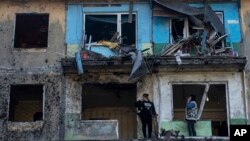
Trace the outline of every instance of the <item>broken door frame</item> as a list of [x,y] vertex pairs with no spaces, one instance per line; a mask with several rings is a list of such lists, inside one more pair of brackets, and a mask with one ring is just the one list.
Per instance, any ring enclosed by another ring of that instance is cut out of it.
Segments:
[[[98,82],[94,82],[94,83],[91,81],[84,81],[80,83],[81,85],[80,103],[81,106],[80,107],[81,112],[80,115],[80,121],[82,124],[86,123],[90,124],[91,123],[99,122],[103,121],[105,123],[113,123],[117,122],[117,128],[118,140],[119,140],[121,136],[120,129],[119,131],[120,126],[124,126],[122,125],[121,125],[118,119],[102,119],[98,120],[88,119],[83,119],[83,117],[81,116],[83,116],[82,112],[84,112],[83,105],[82,107],[83,103],[83,85],[86,84],[92,83],[95,84],[99,84],[104,85],[109,83],[111,84],[113,83],[121,85],[127,84],[132,85],[134,85],[135,89],[134,98],[136,99],[134,99],[136,102],[137,98],[137,90],[138,88],[137,83],[133,83],[124,81],[118,82],[114,81],[114,83],[111,79],[111,81]],[[137,115],[135,111],[134,110],[133,108],[133,114],[135,122],[135,124],[131,126],[133,127],[135,132],[134,135],[136,137],[138,133],[138,129],[137,131],[138,126]],[[126,107],[132,108],[131,107],[127,105]]]
[[[171,102],[173,110],[174,108],[173,101],[174,103],[173,97],[174,93],[173,95],[173,85],[177,84],[190,85],[205,85],[205,90],[203,91],[206,91],[206,85],[209,84],[207,85],[216,84],[221,84],[225,85],[225,92],[226,98],[226,102],[227,120],[228,132],[228,136],[230,136],[230,116],[229,99],[228,86],[228,82],[224,81],[213,81],[205,82],[193,81],[189,81],[179,82],[174,81],[170,82],[170,83],[172,90],[172,97]],[[202,99],[204,102],[204,104],[207,103],[205,102],[206,98],[204,98],[204,94],[207,92],[204,92],[203,95]],[[199,108],[198,113],[200,113],[200,109]],[[204,109],[203,108],[201,113],[202,113]],[[197,107],[199,107],[198,105]],[[208,90],[209,92],[209,89]],[[202,101],[201,102],[202,104]],[[173,115],[172,116],[173,118]]]

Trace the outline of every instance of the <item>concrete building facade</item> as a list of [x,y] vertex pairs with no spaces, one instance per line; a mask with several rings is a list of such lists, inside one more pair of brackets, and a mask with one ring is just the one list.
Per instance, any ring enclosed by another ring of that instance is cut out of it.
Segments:
[[[249,10],[248,5],[249,7],[249,1],[243,0],[241,0],[240,7],[241,17],[242,29],[243,43],[242,41],[243,50],[242,54],[243,54],[248,58],[249,56],[247,52],[248,52],[248,46],[247,48],[249,41],[249,27],[248,29],[249,22],[248,18]],[[246,66],[245,73],[246,73],[246,77],[247,81],[246,80],[247,90],[247,100],[248,102],[246,103],[249,103],[249,87],[248,89],[249,83],[249,61]],[[248,115],[249,118],[249,104],[247,107]],[[249,121],[248,119],[248,123],[249,125]]]
[[[211,55],[200,48],[201,55],[191,48],[188,57],[181,56],[181,65],[173,53],[166,56],[162,55],[162,51],[166,49],[171,44],[179,43],[179,37],[184,38],[189,37],[195,29],[202,29],[195,26],[190,26],[190,15],[170,8],[164,1],[145,1],[141,0],[135,1],[83,1],[79,0],[65,1],[61,0],[55,1],[49,0],[31,1],[0,1],[0,49],[1,53],[0,84],[0,140],[110,140],[143,138],[141,130],[141,123],[135,112],[134,104],[144,93],[148,93],[156,108],[157,118],[159,128],[152,130],[159,133],[161,128],[168,130],[179,130],[185,137],[189,138],[185,121],[185,108],[186,98],[191,94],[196,94],[201,116],[196,126],[198,138],[218,138],[228,140],[230,135],[230,125],[237,124],[247,124],[248,118],[248,109],[247,92],[248,80],[244,69],[246,62],[246,58],[239,55],[242,48],[241,44],[242,40],[240,11],[239,2],[231,0],[226,0],[222,2],[212,1],[208,3],[212,9],[219,17],[228,35],[220,45],[231,51],[230,53]],[[100,40],[109,40],[116,33],[121,37],[120,41],[139,50],[148,50],[143,52],[148,71],[134,81],[130,81],[132,68],[135,60],[121,60],[115,50],[95,44],[90,46],[89,42],[94,43]],[[103,55],[102,58],[85,58],[84,53],[80,54],[81,66],[84,72],[80,74],[75,55],[82,46],[93,52]],[[188,1],[190,6],[196,8],[203,8],[205,4],[198,1]],[[246,24],[243,24],[244,44],[247,44],[247,33]],[[247,12],[243,5],[241,15]]]
[[[0,107],[1,123],[0,140],[58,140],[62,138],[61,133],[60,126],[63,125],[64,110],[63,106],[64,100],[63,95],[64,79],[62,75],[62,69],[60,60],[65,57],[65,48],[64,44],[65,32],[65,6],[64,2],[38,1],[1,1],[0,7],[1,19],[0,25],[1,29],[0,36],[1,43],[0,47],[1,53],[1,67],[0,71],[1,85]],[[24,42],[23,45],[14,43],[17,38],[27,37],[38,41],[40,34],[35,34],[29,27],[35,28],[40,28],[37,30],[43,30],[41,34],[48,33],[47,36],[46,46],[39,46],[39,43],[33,43],[29,41]],[[38,27],[34,26],[36,22],[29,24],[27,20],[38,20],[39,25],[44,15],[49,17],[46,24]],[[33,122],[33,115],[40,112],[42,121]],[[17,28],[26,30],[25,33],[31,33],[31,35],[26,37],[24,33],[17,36]],[[21,16],[31,17],[30,19],[24,18],[26,21],[17,21],[18,14]],[[31,45],[28,49],[25,47]],[[12,98],[10,95],[14,92]],[[25,28],[26,23],[28,27]]]

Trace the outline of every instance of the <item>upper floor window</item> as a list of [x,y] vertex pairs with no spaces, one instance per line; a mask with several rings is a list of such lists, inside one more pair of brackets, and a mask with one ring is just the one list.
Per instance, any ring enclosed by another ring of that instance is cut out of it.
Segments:
[[14,47],[17,48],[44,48],[48,46],[48,30],[49,18],[49,14],[41,14],[27,13],[23,13],[21,14],[16,14],[15,34],[14,41]]
[[129,16],[128,14],[115,13],[113,14],[86,14],[85,17],[85,31],[89,39],[90,35],[91,36],[93,42],[97,42],[103,40],[110,40],[117,34],[116,38],[120,43],[130,45],[134,45],[136,40],[136,15],[134,14],[132,15],[132,19],[130,23]]
[[[175,43],[184,38],[188,37],[188,36],[193,34],[197,32],[197,30],[204,30],[202,29],[197,27],[187,18],[172,18],[170,21],[170,31],[171,29],[170,37],[170,41],[171,43]],[[223,12],[215,12],[215,13],[218,17],[222,23],[223,25],[224,23],[224,17]],[[224,46],[224,41],[217,44],[220,46]]]

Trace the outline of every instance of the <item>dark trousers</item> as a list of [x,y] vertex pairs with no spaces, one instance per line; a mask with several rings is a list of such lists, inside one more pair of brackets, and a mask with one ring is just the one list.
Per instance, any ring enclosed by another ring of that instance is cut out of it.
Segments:
[[196,136],[196,131],[194,126],[196,122],[197,121],[191,120],[187,120],[187,124],[189,135],[190,136]]
[[[152,128],[152,115],[141,115],[140,118],[141,118],[142,126],[142,131],[145,139],[146,138],[151,138]],[[146,133],[147,129],[148,127],[148,134]]]
[[[152,116],[150,115],[143,115],[145,116],[141,116],[142,127],[142,131],[144,138],[151,138],[152,130]],[[148,128],[148,133],[147,131]]]

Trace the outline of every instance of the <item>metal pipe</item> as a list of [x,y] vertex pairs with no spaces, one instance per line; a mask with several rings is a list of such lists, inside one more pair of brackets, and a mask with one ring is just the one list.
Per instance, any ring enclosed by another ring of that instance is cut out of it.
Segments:
[[247,94],[246,81],[246,75],[244,69],[242,73],[243,73],[243,83],[244,91],[245,105],[245,115],[247,120],[247,124],[249,119],[248,112],[248,98]]

